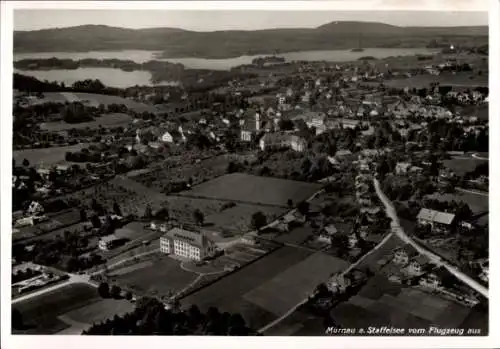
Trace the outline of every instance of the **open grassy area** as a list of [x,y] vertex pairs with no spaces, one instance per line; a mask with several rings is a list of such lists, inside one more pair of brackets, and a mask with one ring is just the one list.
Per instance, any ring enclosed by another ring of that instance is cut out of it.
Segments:
[[385,86],[396,88],[403,88],[407,87],[412,88],[428,88],[431,83],[439,83],[442,85],[452,85],[456,90],[471,88],[479,86],[488,86],[488,79],[487,75],[479,76],[474,72],[467,72],[465,73],[459,73],[455,75],[449,74],[442,74],[437,76],[433,75],[417,75],[409,78],[386,80],[383,82]]
[[224,210],[207,216],[205,225],[215,229],[226,230],[236,234],[240,234],[252,230],[251,223],[251,218],[253,214],[260,211],[265,214],[267,218],[267,222],[270,222],[286,212],[286,209],[277,207],[262,207],[258,205],[240,204],[236,204],[236,206]]
[[476,194],[469,192],[457,192],[453,194],[442,194],[436,193],[426,196],[441,201],[454,201],[458,202],[462,201],[468,204],[474,214],[477,214],[485,212],[489,210],[489,197],[484,195]]
[[120,113],[112,113],[110,114],[105,114],[101,116],[96,118],[92,121],[73,124],[70,124],[63,121],[57,122],[49,122],[40,124],[41,129],[53,132],[70,130],[74,128],[77,129],[83,129],[87,128],[94,129],[98,129],[99,126],[106,127],[111,127],[126,126],[131,122],[132,118],[131,116],[126,114]]
[[88,324],[89,326],[95,323],[101,322],[116,315],[121,316],[134,310],[134,305],[130,302],[124,299],[101,299],[101,300],[77,309],[71,311],[64,314],[63,316],[75,321]]
[[170,292],[174,293],[181,290],[195,280],[197,275],[191,272],[186,271],[180,268],[180,262],[166,256],[153,260],[151,265],[145,265],[144,268],[133,270],[129,273],[118,275],[111,278],[112,282],[116,282],[117,284],[140,294],[148,294],[158,296],[166,296]]
[[56,317],[68,312],[88,305],[99,300],[99,296],[95,288],[85,284],[71,284],[45,294],[16,303],[13,307],[18,309],[21,313],[26,324],[26,329],[19,331],[14,331],[14,333],[36,334],[52,334],[61,331],[69,326]]
[[471,157],[469,158],[461,157],[459,158],[449,159],[443,161],[443,165],[453,171],[458,175],[463,175],[468,172],[474,171],[477,166],[483,163],[487,163],[489,161],[478,159]]
[[30,162],[30,166],[34,166],[45,165],[49,166],[51,165],[67,163],[65,157],[66,152],[75,152],[80,150],[83,148],[88,148],[90,144],[81,143],[81,144],[67,146],[44,148],[31,149],[15,150],[13,152],[13,157],[17,165],[21,165],[24,159],[26,159]]
[[163,192],[167,192],[169,185],[180,182],[186,182],[191,179],[193,185],[195,185],[225,174],[229,163],[231,161],[231,157],[224,155],[217,156],[198,161],[193,157],[187,156],[184,153],[184,156],[176,156],[170,157],[166,160],[158,164],[155,164],[155,168],[146,173],[142,173],[132,177],[135,181],[139,182],[150,188]]
[[[291,308],[306,298],[318,284],[325,281],[333,274],[346,269],[349,263],[321,252],[317,252],[304,260],[292,266],[283,272],[244,295],[245,299],[279,316],[284,314]],[[286,295],[282,294],[283,290],[286,290]]]
[[151,112],[155,112],[156,108],[153,106],[116,96],[107,95],[90,93],[74,92],[48,92],[44,94],[44,98],[39,102],[57,102],[61,103],[70,102],[81,102],[88,101],[90,105],[97,106],[101,104],[107,105],[112,104],[123,104],[127,106],[127,108],[140,112],[146,111]]
[[287,207],[287,200],[290,199],[294,202],[299,202],[306,199],[312,195],[315,191],[319,190],[320,186],[316,184],[287,180],[255,176],[241,173],[235,173],[222,176],[194,187],[192,190],[182,192],[181,196],[202,197],[243,202],[248,203],[270,205],[283,207]]
[[[276,318],[276,315],[260,306],[246,299],[245,295],[251,291],[264,284],[294,265],[304,260],[312,254],[309,250],[288,247],[283,247],[256,261],[251,264],[192,294],[181,300],[181,303],[186,306],[193,304],[198,305],[202,310],[206,310],[211,306],[215,306],[222,312],[227,311],[231,313],[240,313],[244,318],[249,326],[255,328],[259,328]],[[281,297],[287,297],[286,290],[279,290]]]

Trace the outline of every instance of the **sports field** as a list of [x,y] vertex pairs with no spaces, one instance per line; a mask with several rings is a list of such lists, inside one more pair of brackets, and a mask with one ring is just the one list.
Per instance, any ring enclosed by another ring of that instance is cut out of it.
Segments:
[[151,264],[144,264],[142,268],[132,270],[128,273],[111,276],[112,281],[123,287],[131,290],[140,294],[146,294],[158,296],[166,296],[170,292],[175,293],[187,286],[196,279],[197,274],[184,270],[180,266],[180,262],[166,256],[154,260]]

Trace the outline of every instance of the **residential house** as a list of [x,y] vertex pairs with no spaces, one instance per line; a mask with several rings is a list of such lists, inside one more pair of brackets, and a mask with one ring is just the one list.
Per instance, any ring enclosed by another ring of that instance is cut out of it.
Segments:
[[160,238],[160,251],[163,253],[170,254],[172,253],[178,256],[199,261],[214,255],[216,251],[216,246],[206,235],[200,232],[190,231],[176,227],[169,230],[165,235]]
[[36,201],[32,201],[29,206],[27,210],[27,213],[30,215],[36,215],[40,214],[44,212],[44,208],[43,207],[40,203]]
[[348,236],[348,247],[350,248],[354,248],[358,246],[359,240],[358,236],[354,233],[353,233]]
[[116,235],[113,234],[102,237],[99,241],[98,244],[99,249],[105,251],[112,249],[116,244],[119,239]]
[[398,162],[396,165],[395,170],[396,174],[404,174],[408,173],[409,169],[411,166],[411,164],[407,162]]
[[487,260],[485,261],[483,261],[480,265],[481,269],[481,273],[479,276],[479,277],[483,282],[488,283],[489,281],[489,261]]
[[340,149],[342,150],[338,150],[335,154],[335,157],[338,158],[342,158],[346,157],[353,154],[352,153],[350,150],[344,149]]
[[288,147],[298,152],[303,152],[307,147],[307,141],[303,138],[292,134],[280,132],[278,133],[268,133],[263,136],[259,141],[259,145],[262,151],[267,149]]
[[430,225],[433,229],[441,231],[445,231],[451,228],[455,220],[455,215],[450,213],[442,212],[437,211],[432,209],[422,208],[417,216],[418,224],[423,225]]
[[428,262],[427,258],[423,255],[419,254],[411,260],[408,266],[407,270],[410,275],[421,275],[424,271],[425,266],[429,263]]
[[427,288],[435,289],[439,289],[441,286],[441,281],[437,275],[433,273],[429,273],[420,278],[419,282],[419,286],[420,285]]
[[168,227],[167,223],[158,221],[152,221],[150,224],[150,229],[154,230],[158,230],[163,232],[167,232],[168,231]]
[[407,245],[403,247],[396,250],[393,257],[393,261],[395,264],[402,265],[402,266],[407,265],[411,257],[414,253],[414,251]]
[[331,239],[338,231],[336,227],[333,224],[329,224],[322,229],[319,236],[318,236],[317,240],[322,242],[331,243]]
[[329,290],[335,293],[344,293],[351,285],[352,284],[350,278],[346,276],[346,275],[342,273],[343,274],[338,274],[334,275],[327,281],[326,285]]

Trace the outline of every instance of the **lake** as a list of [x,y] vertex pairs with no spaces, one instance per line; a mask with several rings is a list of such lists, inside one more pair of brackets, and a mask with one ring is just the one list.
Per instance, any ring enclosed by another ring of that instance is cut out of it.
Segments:
[[[87,58],[102,59],[113,59],[132,60],[138,63],[154,60],[168,61],[174,63],[181,63],[187,68],[195,69],[228,70],[239,65],[250,64],[253,59],[266,55],[255,55],[221,59],[209,59],[192,57],[178,58],[156,58],[158,51],[126,50],[122,51],[59,52],[27,53],[14,53],[14,60],[58,57],[62,59],[71,59],[75,60]],[[141,71],[127,72],[118,69],[108,68],[82,68],[74,70],[23,71],[22,74],[34,76],[42,80],[57,81],[63,81],[67,84],[71,84],[75,81],[87,78],[99,79],[106,85],[116,87],[124,87],[136,85],[152,85],[149,73]],[[353,52],[349,50],[329,50],[292,52],[280,54],[287,62],[296,61],[321,61],[342,62],[353,61],[365,56],[372,56],[379,59],[394,56],[407,56],[419,54],[433,54],[438,52],[434,49],[420,48],[368,48],[361,52]]]

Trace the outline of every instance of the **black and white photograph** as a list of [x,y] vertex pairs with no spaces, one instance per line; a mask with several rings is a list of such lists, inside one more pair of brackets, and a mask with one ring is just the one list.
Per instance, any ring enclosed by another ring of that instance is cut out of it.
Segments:
[[466,337],[485,338],[495,333],[490,323],[489,261],[489,186],[490,42],[488,1],[470,1],[478,6],[465,8],[462,1],[439,8],[396,9],[353,7],[295,7],[291,2],[240,10],[233,1],[217,9],[209,5],[142,8],[88,1],[88,7],[37,7],[35,2],[1,4],[11,15],[10,47],[2,46],[2,65],[9,65],[9,77],[2,84],[2,177],[2,226],[2,294],[3,332],[15,339],[33,335],[116,336],[197,336],[324,337],[332,344],[346,337],[407,337],[424,338]]

